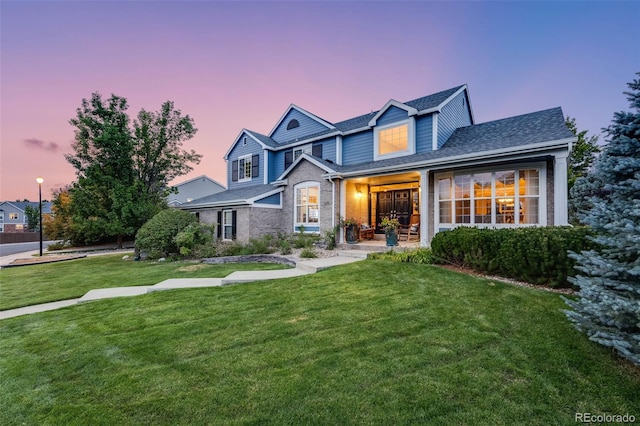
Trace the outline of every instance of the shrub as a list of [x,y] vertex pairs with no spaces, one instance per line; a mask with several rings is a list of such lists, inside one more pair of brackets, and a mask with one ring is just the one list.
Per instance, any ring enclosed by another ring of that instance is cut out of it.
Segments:
[[179,250],[179,253],[184,256],[188,256],[194,254],[197,250],[202,251],[213,245],[213,237],[215,230],[215,225],[210,225],[198,223],[192,223],[187,226],[174,237],[174,240]]
[[567,277],[575,274],[574,268],[575,262],[568,255],[568,251],[578,252],[589,248],[593,245],[586,237],[588,233],[587,228],[557,227],[534,227],[507,229],[483,229],[468,227],[459,227],[449,231],[438,233],[431,242],[434,258],[437,262],[451,264],[461,267],[467,267],[481,272],[495,274],[535,284],[541,284],[553,287],[569,287]]
[[195,216],[185,211],[170,208],[161,211],[143,225],[137,233],[135,243],[137,249],[149,252],[150,257],[155,258],[160,257],[179,252],[179,248],[176,243],[175,238],[179,233],[192,224],[197,224],[197,220]]
[[396,252],[392,250],[382,253],[371,253],[368,258],[375,259],[384,259],[399,262],[422,264],[430,264],[434,263],[431,249],[427,248],[419,248],[419,249]]
[[300,256],[302,258],[316,258],[317,256],[317,254],[314,248],[312,247],[306,247],[301,251]]

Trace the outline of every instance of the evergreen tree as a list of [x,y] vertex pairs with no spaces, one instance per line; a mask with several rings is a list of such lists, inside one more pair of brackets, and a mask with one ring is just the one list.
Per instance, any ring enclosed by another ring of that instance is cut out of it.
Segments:
[[39,230],[39,220],[40,222],[39,216],[40,210],[39,212],[39,207],[34,207],[27,205],[25,209],[25,214],[27,221],[27,230],[31,232],[35,232],[35,231]]
[[592,166],[601,148],[597,145],[598,136],[587,136],[588,130],[578,131],[575,118],[567,117],[565,123],[569,129],[577,137],[577,141],[572,147],[568,160],[568,180],[569,198],[568,202],[569,222],[575,225],[579,224],[577,213],[582,206],[581,204],[588,194],[583,193],[585,188],[580,188],[574,192],[573,189],[578,178],[588,176],[592,169]]
[[581,331],[586,333],[592,341],[614,348],[620,355],[640,366],[640,79],[628,84],[631,90],[625,93],[630,101],[632,112],[615,112],[613,123],[605,130],[608,136],[608,142],[595,164],[593,176],[589,179],[579,178],[576,184],[590,188],[592,195],[588,201],[588,210],[578,212],[581,220],[597,233],[594,239],[599,249],[570,255],[578,262],[576,268],[581,272],[571,281],[580,288],[577,301],[565,300],[572,309],[565,311],[570,321]]

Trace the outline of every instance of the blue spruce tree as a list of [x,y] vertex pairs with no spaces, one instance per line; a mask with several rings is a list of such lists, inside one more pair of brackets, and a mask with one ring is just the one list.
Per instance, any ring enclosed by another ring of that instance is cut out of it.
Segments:
[[581,221],[595,231],[595,239],[598,249],[570,254],[578,262],[576,267],[580,272],[571,282],[579,287],[578,300],[564,300],[572,309],[564,312],[577,329],[587,334],[590,340],[615,349],[620,355],[640,366],[640,80],[636,79],[628,85],[631,91],[624,92],[631,104],[632,112],[616,112],[610,126],[605,130],[608,135],[608,143],[596,162],[593,174],[587,178],[580,178],[576,185],[584,187],[591,196],[582,206],[586,209],[578,213]]

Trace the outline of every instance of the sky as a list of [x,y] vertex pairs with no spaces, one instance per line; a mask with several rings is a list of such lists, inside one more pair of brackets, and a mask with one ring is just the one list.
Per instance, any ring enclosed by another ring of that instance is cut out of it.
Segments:
[[99,91],[107,99],[112,93],[127,99],[132,120],[140,109],[157,112],[164,101],[171,100],[182,113],[193,118],[199,132],[183,146],[204,156],[189,174],[175,180],[173,184],[204,174],[226,185],[224,155],[244,127],[267,135],[292,102],[332,123],[380,109],[390,98],[403,102],[467,83],[476,124],[559,106],[566,116],[575,117],[579,129],[597,136],[611,121],[614,112],[630,109],[623,91],[640,70],[640,2],[522,1],[303,2],[131,1],[0,1],[0,200],[38,199],[36,177],[43,176],[43,198],[50,199],[53,191],[75,181],[75,171],[63,156],[72,152],[75,131],[69,122],[84,99]]

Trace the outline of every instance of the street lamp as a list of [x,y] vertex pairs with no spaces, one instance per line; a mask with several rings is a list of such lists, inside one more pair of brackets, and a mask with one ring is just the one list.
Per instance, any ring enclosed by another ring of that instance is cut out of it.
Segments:
[[39,177],[35,179],[39,186],[39,243],[40,241],[39,250],[39,255],[42,256],[43,254],[43,232],[42,227],[43,229],[42,222],[42,199],[41,190],[42,184],[45,180],[41,177]]

